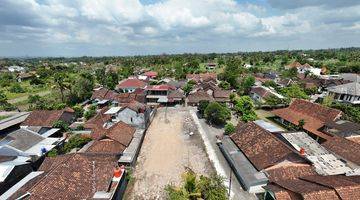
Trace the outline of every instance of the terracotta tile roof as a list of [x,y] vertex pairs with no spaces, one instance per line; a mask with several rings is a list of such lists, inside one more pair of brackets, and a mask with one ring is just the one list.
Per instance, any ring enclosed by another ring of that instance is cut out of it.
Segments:
[[231,91],[229,90],[215,90],[213,94],[214,98],[224,98],[228,99],[230,97]]
[[162,91],[175,90],[176,88],[172,86],[164,84],[160,85],[149,85],[144,89],[147,90],[158,91]]
[[65,108],[67,109],[59,110],[38,110],[32,111],[28,117],[26,119],[21,125],[24,126],[33,126],[52,127],[53,125],[53,123],[59,120],[62,120],[66,113],[69,114],[73,115],[74,113],[75,112],[71,109]]
[[272,94],[268,89],[267,91],[264,87],[260,87],[260,86],[258,87],[252,87],[250,92],[253,93],[257,94],[261,97],[264,98],[272,95]]
[[197,82],[207,81],[214,80],[216,81],[217,79],[217,74],[215,73],[203,73],[199,74],[187,74],[186,77],[187,80],[193,80]]
[[298,179],[290,179],[288,180],[284,180],[276,181],[275,183],[280,186],[286,189],[299,194],[305,199],[313,200],[318,199],[318,200],[322,199],[327,200],[336,200],[340,199],[335,190],[332,189],[315,183],[308,182],[304,180]]
[[276,181],[282,180],[293,179],[304,176],[315,175],[317,174],[313,166],[310,165],[305,163],[300,163],[284,162],[268,168],[265,170],[269,176],[268,177],[271,182]]
[[145,72],[143,75],[151,77],[154,77],[158,75],[158,73],[154,71],[147,71],[149,72]]
[[272,191],[274,194],[276,199],[279,200],[302,200],[303,198],[302,199],[301,195],[286,189],[281,187],[275,184],[271,183],[263,187],[267,190],[268,190]]
[[107,138],[109,138],[120,143],[125,146],[127,146],[129,145],[136,130],[135,128],[121,121],[108,128],[106,131],[104,135]]
[[[344,176],[343,175],[331,176],[325,176],[313,175],[315,176],[310,176],[302,177],[301,179],[324,186],[329,187],[334,189],[341,198],[342,199],[360,199],[360,184],[349,180]],[[360,179],[360,175],[356,178]]]
[[[60,162],[51,170],[28,191],[30,195],[29,199],[47,199],[50,197],[53,199],[91,199],[96,191],[108,191],[109,183],[113,176],[113,171],[114,167],[117,163],[117,157],[110,155],[104,155],[85,153],[79,153],[73,154]],[[54,158],[57,159],[62,159],[60,155]]]
[[342,113],[341,111],[334,109],[325,107],[315,103],[312,103],[308,101],[300,99],[295,99],[290,105],[289,107],[275,110],[272,111],[272,113],[279,117],[280,117],[293,124],[298,125],[299,120],[303,119],[305,122],[304,129],[317,135],[323,138],[328,139],[330,136],[317,130],[324,126],[326,121],[334,120],[340,117]]
[[352,137],[347,137],[346,139],[350,140],[360,145],[360,136],[356,136]]
[[188,102],[191,103],[198,103],[203,100],[208,101],[214,101],[214,98],[204,91],[200,90],[199,90],[194,93],[189,94],[188,97]]
[[168,96],[169,99],[180,98],[181,98],[181,99],[185,97],[184,93],[180,90],[174,90],[173,92],[172,90]]
[[93,92],[91,99],[98,99],[103,100],[105,98],[106,94],[109,90],[105,88],[101,88],[99,89],[95,89]]
[[356,143],[352,141],[341,137],[335,136],[334,137],[321,144],[324,147],[330,151],[344,158],[345,159],[350,161],[358,165],[360,165],[360,144]]
[[123,81],[117,85],[117,88],[121,89],[132,88],[144,88],[147,84],[147,83],[141,80],[133,78],[134,79],[127,79]]
[[298,62],[294,62],[288,65],[287,66],[287,67],[292,68],[297,68],[303,66]]
[[252,163],[258,170],[261,170],[274,165],[287,159],[288,157],[293,156],[294,152],[277,138],[270,133],[253,122],[249,122],[238,128],[235,133],[230,136],[234,142]]
[[105,107],[98,113],[93,117],[86,122],[85,121],[84,128],[87,129],[91,129],[92,131],[92,135],[91,135],[93,139],[98,139],[104,135],[106,129],[104,128],[104,124],[110,121],[111,117],[110,115],[106,115],[104,114],[108,108],[106,107]]
[[86,150],[86,152],[99,153],[105,153],[118,154],[123,152],[126,148],[127,147],[118,142],[111,139],[102,139],[100,140],[94,141],[92,145]]
[[147,108],[148,107],[144,104],[134,100],[129,103],[125,104],[124,108],[126,107],[138,113],[143,113]]
[[62,163],[67,160],[74,155],[72,154],[64,154],[64,155],[53,157],[46,157],[46,158],[41,165],[38,170],[39,171],[44,171],[46,173],[50,172],[52,170]]

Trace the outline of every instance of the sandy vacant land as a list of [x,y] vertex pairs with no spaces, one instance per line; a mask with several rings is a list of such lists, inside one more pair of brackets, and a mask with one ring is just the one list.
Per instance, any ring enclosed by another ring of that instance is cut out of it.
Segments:
[[[208,175],[214,172],[213,168],[204,149],[203,143],[189,114],[188,110],[184,108],[159,108],[155,117],[147,132],[137,163],[134,173],[134,181],[128,192],[130,199],[164,199],[164,187],[169,184],[175,184],[177,185],[181,183],[181,176],[187,166],[199,174],[203,174]],[[187,135],[191,131],[195,133],[191,136]]]

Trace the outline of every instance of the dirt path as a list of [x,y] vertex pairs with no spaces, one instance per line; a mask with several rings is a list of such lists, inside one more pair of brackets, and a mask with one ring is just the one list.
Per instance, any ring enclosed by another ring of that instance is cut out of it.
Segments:
[[[201,138],[189,114],[189,111],[183,108],[168,108],[166,113],[166,108],[160,108],[148,130],[138,159],[138,163],[133,174],[134,178],[134,182],[130,194],[130,199],[164,199],[164,189],[166,185],[171,184],[179,185],[181,182],[181,175],[185,172],[185,167],[189,167],[198,174],[208,175],[215,172],[205,152]],[[187,134],[193,130],[194,135],[190,136]]]

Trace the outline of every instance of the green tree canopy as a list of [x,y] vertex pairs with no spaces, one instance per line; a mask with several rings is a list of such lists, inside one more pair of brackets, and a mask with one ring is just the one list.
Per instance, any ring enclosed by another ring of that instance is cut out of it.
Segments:
[[222,125],[226,123],[226,121],[230,119],[231,118],[231,114],[230,110],[226,107],[216,102],[211,102],[206,108],[204,112],[205,118],[207,121],[216,125]]
[[241,97],[237,99],[235,104],[235,108],[234,108],[237,113],[241,115],[240,119],[245,122],[257,120],[257,116],[254,110],[254,104],[252,100],[249,96],[241,96]]

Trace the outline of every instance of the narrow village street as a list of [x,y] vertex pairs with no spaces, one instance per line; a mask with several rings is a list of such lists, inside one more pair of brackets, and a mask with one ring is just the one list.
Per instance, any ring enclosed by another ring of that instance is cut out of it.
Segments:
[[[128,188],[130,196],[128,199],[164,199],[165,195],[164,188],[169,184],[179,185],[182,180],[182,175],[188,167],[199,175],[209,175],[215,172],[208,158],[201,138],[187,109],[182,107],[170,107],[168,108],[159,108],[156,115],[147,132],[137,162],[133,175],[133,179]],[[191,136],[188,133],[194,132]]]

